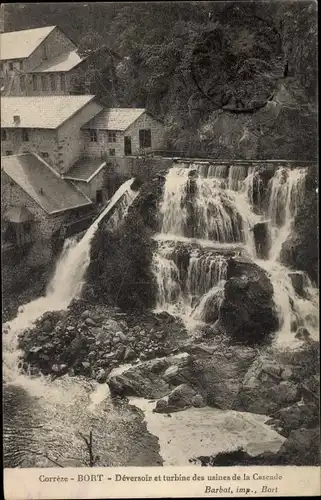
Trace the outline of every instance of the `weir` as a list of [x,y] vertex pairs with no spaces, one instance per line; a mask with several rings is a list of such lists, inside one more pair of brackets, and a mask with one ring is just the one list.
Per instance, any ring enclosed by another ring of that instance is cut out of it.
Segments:
[[[226,280],[226,263],[228,258],[240,256],[257,264],[267,272],[274,289],[274,298],[279,316],[280,330],[275,339],[281,343],[296,344],[291,327],[292,322],[305,327],[317,338],[318,308],[317,291],[306,279],[305,298],[299,297],[294,289],[289,275],[290,270],[280,263],[280,255],[283,244],[291,234],[293,220],[305,194],[305,178],[307,169],[299,165],[283,166],[275,162],[263,197],[263,186],[259,172],[262,165],[258,162],[251,165],[197,162],[184,162],[174,165],[167,174],[162,201],[160,205],[161,233],[157,235],[158,249],[154,256],[153,269],[158,286],[157,308],[181,316],[188,328],[193,328],[196,321],[214,322],[218,318]],[[265,237],[265,241],[257,244],[256,238],[259,233],[257,227]]]

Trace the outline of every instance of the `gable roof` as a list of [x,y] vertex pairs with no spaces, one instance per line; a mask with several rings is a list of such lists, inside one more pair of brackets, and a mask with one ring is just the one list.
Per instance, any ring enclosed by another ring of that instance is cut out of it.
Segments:
[[35,201],[43,210],[49,214],[53,214],[85,206],[92,205],[91,200],[86,196],[71,183],[61,178],[59,174],[47,163],[37,155],[32,153],[18,155],[4,156],[1,159],[1,169]]
[[[60,96],[57,95],[53,96],[43,96],[1,97],[1,126],[4,128],[25,128],[56,129],[83,108],[87,104],[93,100],[95,96],[91,95],[68,95]],[[20,120],[18,124],[14,124],[13,116],[19,116]],[[95,114],[99,113],[104,108],[97,103],[97,110]]]
[[50,27],[35,28],[26,30],[2,33],[0,36],[0,59],[2,60],[23,59],[29,57],[34,51],[57,26],[48,26]]
[[96,116],[87,123],[81,128],[86,129],[92,129],[111,130],[124,131],[135,121],[144,113],[146,112],[146,108],[110,108],[108,109],[104,109]]
[[82,158],[74,164],[68,172],[64,175],[64,179],[76,180],[77,181],[90,182],[91,179],[96,176],[99,172],[106,164],[106,162],[100,159],[94,158]]
[[86,59],[86,57],[83,58],[78,55],[77,50],[75,50],[60,55],[50,60],[45,60],[38,66],[29,71],[29,73],[55,72],[69,71],[76,66]]

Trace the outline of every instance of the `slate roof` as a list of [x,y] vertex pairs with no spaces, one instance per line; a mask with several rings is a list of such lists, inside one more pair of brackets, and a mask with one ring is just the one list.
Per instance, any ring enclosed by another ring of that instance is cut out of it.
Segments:
[[50,27],[35,28],[26,30],[3,33],[0,36],[0,59],[4,60],[23,59],[29,57],[34,51],[57,26],[48,26]]
[[146,108],[109,108],[102,111],[82,127],[84,129],[94,129],[107,130],[124,131],[138,118],[144,113],[146,112]]
[[[25,128],[56,129],[75,114],[87,104],[94,99],[94,95],[68,95],[60,96],[57,95],[53,96],[34,96],[12,97],[1,97],[1,126],[4,128]],[[21,118],[19,124],[15,124],[13,118],[16,115]],[[104,107],[98,105],[97,113]]]
[[71,183],[61,178],[59,174],[52,168],[41,158],[35,154],[30,153],[26,154],[6,156],[1,157],[1,169],[18,185],[44,210],[49,214],[60,212],[85,206],[92,204],[91,200],[86,196]]
[[106,164],[106,162],[100,159],[88,158],[83,158],[75,163],[71,168],[64,176],[65,179],[77,180],[80,181],[89,182]]
[[44,61],[38,66],[29,71],[29,73],[34,73],[57,72],[62,72],[69,71],[79,64],[87,58],[81,58],[78,54],[76,50],[75,50],[60,55],[53,59]]

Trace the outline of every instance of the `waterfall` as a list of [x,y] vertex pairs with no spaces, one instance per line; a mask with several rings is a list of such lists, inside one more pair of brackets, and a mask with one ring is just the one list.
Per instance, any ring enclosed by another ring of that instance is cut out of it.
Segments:
[[304,196],[306,169],[298,168],[293,169],[279,168],[273,177],[270,182],[270,195],[268,213],[270,224],[271,246],[270,259],[275,261],[279,257],[283,244],[290,234],[292,223],[297,211],[298,207],[303,200]]
[[[35,300],[21,307],[16,318],[4,325],[4,330],[9,332],[4,337],[4,369],[5,379],[11,380],[20,374],[17,366],[19,354],[17,350],[17,338],[19,333],[29,327],[47,311],[61,310],[65,310],[73,299],[77,298],[81,291],[86,271],[90,262],[90,254],[91,242],[97,229],[101,221],[123,196],[126,192],[131,191],[130,187],[135,179],[130,179],[121,186],[114,195],[107,206],[88,229],[80,241],[73,239],[66,240],[60,257],[57,263],[53,277],[46,290],[46,295]],[[134,193],[129,198],[133,199]]]
[[[188,326],[190,320],[207,321],[213,322],[222,302],[224,286],[226,279],[226,255],[239,251],[267,271],[274,289],[274,299],[277,307],[281,330],[277,336],[279,343],[291,343],[294,336],[293,325],[306,327],[313,337],[317,337],[318,313],[318,294],[311,284],[305,286],[305,297],[299,297],[293,288],[288,269],[279,262],[279,258],[282,246],[291,233],[293,220],[298,208],[304,197],[306,168],[298,168],[278,167],[268,185],[268,208],[264,211],[265,200],[262,199],[262,182],[259,165],[246,166],[242,165],[202,165],[191,163],[171,168],[166,178],[163,197],[160,206],[162,221],[161,234],[157,234],[158,249],[154,254],[153,269],[158,287],[157,310],[165,310],[183,318]],[[256,254],[253,227],[260,222],[268,225],[268,230],[271,239],[268,260],[260,260]],[[175,255],[183,249],[188,256],[188,261],[183,270]]]

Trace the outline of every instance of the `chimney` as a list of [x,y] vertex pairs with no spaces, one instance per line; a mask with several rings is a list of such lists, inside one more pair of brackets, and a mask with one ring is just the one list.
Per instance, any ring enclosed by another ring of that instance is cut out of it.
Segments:
[[17,125],[21,124],[20,123],[20,116],[18,115],[14,115],[13,120],[14,120],[14,124]]

